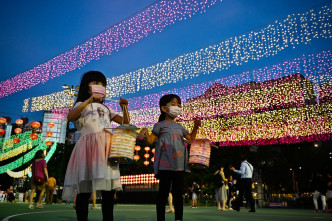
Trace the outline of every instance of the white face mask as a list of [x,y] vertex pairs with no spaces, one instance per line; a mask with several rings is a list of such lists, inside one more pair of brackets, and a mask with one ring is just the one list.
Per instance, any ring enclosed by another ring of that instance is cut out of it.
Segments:
[[171,117],[174,118],[178,117],[181,113],[181,108],[177,106],[169,106],[168,109],[169,107],[169,112],[166,113]]
[[100,97],[105,97],[106,95],[106,88],[104,86],[100,85],[90,85],[91,89],[91,94],[96,94],[102,96]]

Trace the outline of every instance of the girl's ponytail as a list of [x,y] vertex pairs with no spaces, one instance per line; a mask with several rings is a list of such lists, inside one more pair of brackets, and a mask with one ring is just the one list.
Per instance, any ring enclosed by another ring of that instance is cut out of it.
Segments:
[[162,112],[161,113],[159,117],[158,122],[164,121],[166,119],[165,112],[160,111]]

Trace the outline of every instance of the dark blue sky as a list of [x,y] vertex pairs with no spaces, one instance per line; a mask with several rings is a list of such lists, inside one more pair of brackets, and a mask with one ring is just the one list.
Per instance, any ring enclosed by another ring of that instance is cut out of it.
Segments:
[[[11,116],[14,120],[22,116],[27,116],[32,120],[42,120],[42,112],[34,112],[22,113],[23,100],[30,97],[39,96],[61,91],[63,84],[78,85],[82,73],[91,70],[100,70],[108,77],[121,74],[165,60],[197,49],[270,23],[291,14],[303,11],[328,1],[324,0],[256,0],[251,1],[241,0],[217,0],[217,3],[202,14],[196,14],[192,18],[182,21],[178,21],[174,24],[167,27],[160,33],[152,34],[142,39],[126,48],[122,48],[117,52],[109,56],[103,56],[100,60],[91,62],[82,68],[73,71],[27,90],[21,91],[4,98],[0,98],[0,116]],[[0,81],[13,77],[64,52],[107,29],[156,1],[150,0],[99,0],[89,1],[83,0],[33,1],[13,0],[11,1],[0,1],[0,25],[1,29],[0,42]],[[198,81],[213,79],[241,71],[252,69],[306,54],[331,48],[331,40],[320,40],[313,40],[312,45],[301,45],[294,49],[290,48],[273,57],[231,68],[224,73],[216,73],[208,76],[204,75],[205,79],[194,79],[180,84],[191,84]],[[163,88],[157,88],[141,93],[148,93],[163,90]],[[178,85],[167,85],[164,89],[168,89]],[[126,95],[127,98],[134,95]]]

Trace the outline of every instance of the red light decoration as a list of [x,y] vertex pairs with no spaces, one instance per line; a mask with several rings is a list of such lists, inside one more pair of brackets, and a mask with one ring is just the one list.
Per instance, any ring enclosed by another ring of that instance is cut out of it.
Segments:
[[20,139],[18,138],[14,138],[13,141],[15,144],[18,143],[20,143]]
[[145,158],[149,158],[151,156],[147,153],[145,154],[144,155]]
[[135,151],[140,151],[141,149],[141,147],[137,145],[135,147]]
[[33,128],[37,129],[38,128],[42,125],[38,122],[37,121],[33,121],[35,122],[31,122],[33,123],[31,124]]
[[140,156],[138,155],[134,155],[133,158],[136,162],[137,161],[140,159]]
[[15,128],[14,131],[16,134],[20,134],[22,131],[22,129],[20,128]]
[[6,118],[2,117],[0,119],[0,125],[5,124],[6,124],[7,120]]
[[154,155],[155,153],[155,149],[154,147],[151,151]]
[[151,157],[151,162],[154,162],[154,157]]
[[31,133],[30,136],[30,138],[34,140],[37,139],[38,139],[38,134],[36,133]]
[[14,122],[19,126],[23,124],[23,120],[22,119],[18,119]]
[[53,134],[53,133],[49,131],[49,132],[46,133],[47,137],[51,137]]
[[49,124],[48,122],[48,127],[52,128],[56,125],[52,122],[50,122]]
[[47,141],[44,143],[48,146],[52,146],[53,142],[52,144],[52,141]]
[[147,161],[144,161],[144,165],[147,166],[149,165],[149,161],[145,160]]
[[146,151],[149,151],[150,149],[151,148],[147,146],[143,149]]
[[5,130],[0,128],[0,136],[4,135],[5,134]]

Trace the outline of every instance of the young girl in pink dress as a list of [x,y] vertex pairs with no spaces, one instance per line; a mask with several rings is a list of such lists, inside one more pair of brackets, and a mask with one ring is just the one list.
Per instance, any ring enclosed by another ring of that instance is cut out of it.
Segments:
[[62,199],[68,201],[72,200],[77,193],[76,206],[76,210],[77,220],[88,220],[88,209],[89,199],[92,192],[97,191],[97,196],[101,192],[102,200],[102,208],[103,220],[113,220],[114,194],[116,190],[122,190],[120,178],[119,165],[108,162],[108,155],[110,151],[110,144],[111,134],[103,129],[111,127],[111,120],[119,124],[128,124],[130,120],[127,110],[128,101],[121,98],[119,103],[123,111],[124,119],[114,111],[103,104],[106,93],[106,78],[101,72],[95,71],[89,71],[82,76],[77,100],[67,117],[68,121],[72,121],[81,135],[72,152],[68,165],[65,178]]

